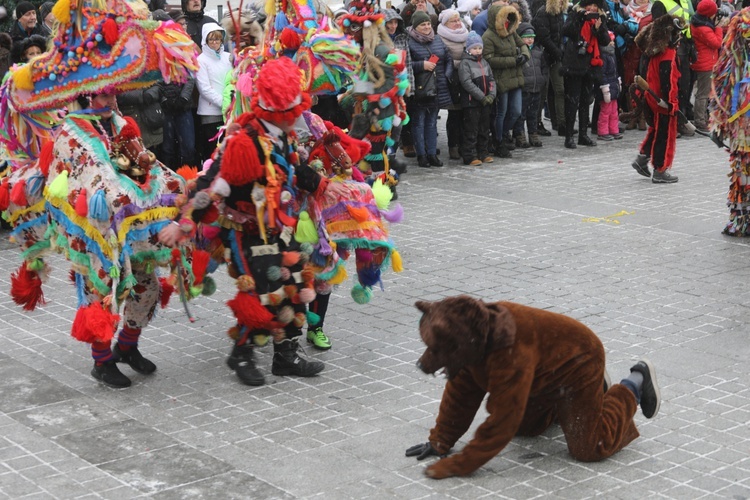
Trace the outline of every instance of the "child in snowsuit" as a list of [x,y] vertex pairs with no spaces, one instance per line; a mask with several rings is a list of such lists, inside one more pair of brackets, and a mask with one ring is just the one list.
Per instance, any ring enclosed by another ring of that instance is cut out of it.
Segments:
[[[514,127],[513,133],[516,147],[524,148],[535,147],[542,147],[542,143],[537,133],[539,108],[541,100],[541,93],[549,77],[549,70],[542,46],[535,45],[535,31],[532,25],[524,22],[519,25],[518,33],[530,51],[530,60],[523,66],[524,82],[522,97],[522,112]],[[524,121],[529,137],[527,142],[524,130]]]
[[622,139],[623,135],[619,131],[619,123],[618,100],[620,93],[620,83],[617,71],[617,66],[615,52],[615,34],[610,31],[611,43],[602,49],[602,58],[604,62],[602,82],[596,95],[600,110],[598,118],[597,127],[598,139],[604,141],[610,141],[614,139]]
[[490,163],[495,160],[489,155],[489,138],[491,109],[496,96],[496,87],[492,71],[488,62],[482,58],[483,44],[482,38],[476,33],[472,31],[467,38],[465,53],[458,67],[460,84],[463,90],[461,94],[461,106],[464,111],[463,116],[464,133],[462,151],[464,164],[478,166],[483,162]]

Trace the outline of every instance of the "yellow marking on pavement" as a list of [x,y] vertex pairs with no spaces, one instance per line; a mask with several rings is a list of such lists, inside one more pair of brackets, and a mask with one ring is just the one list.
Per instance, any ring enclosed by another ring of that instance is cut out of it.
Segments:
[[628,215],[632,215],[636,212],[630,212],[622,210],[614,214],[601,217],[588,217],[582,218],[583,222],[592,222],[597,223],[604,222],[602,223],[620,224],[620,221],[616,218]]

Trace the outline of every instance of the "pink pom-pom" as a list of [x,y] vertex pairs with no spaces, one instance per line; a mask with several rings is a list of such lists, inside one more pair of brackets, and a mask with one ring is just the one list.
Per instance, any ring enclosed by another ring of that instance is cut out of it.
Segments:
[[303,288],[299,293],[299,297],[301,302],[308,304],[312,302],[316,296],[316,291],[312,288]]
[[293,308],[289,306],[285,306],[280,309],[277,314],[278,321],[284,324],[288,324],[294,320],[295,314]]
[[213,163],[213,159],[207,159],[203,164],[202,171],[205,172],[209,170]]
[[282,267],[280,271],[281,275],[281,279],[282,281],[286,281],[290,279],[291,275],[291,271],[287,268],[286,267]]
[[218,226],[202,226],[203,235],[205,239],[212,240],[218,237],[222,228]]

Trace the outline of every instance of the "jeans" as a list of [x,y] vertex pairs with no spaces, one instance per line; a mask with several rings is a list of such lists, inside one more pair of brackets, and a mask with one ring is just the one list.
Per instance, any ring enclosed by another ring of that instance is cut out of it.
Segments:
[[[170,169],[175,170],[183,165],[198,166],[195,147],[195,133],[192,113],[190,109],[180,112],[173,112],[164,110],[163,141],[161,152],[163,159],[163,163]],[[179,149],[174,146],[177,144]]]
[[411,117],[412,131],[415,149],[418,156],[431,155],[436,155],[437,143],[437,127],[438,107],[436,106],[415,106]]
[[[505,132],[513,126],[521,114],[522,102],[522,88],[517,88],[504,93],[498,94],[496,101],[497,103],[497,114],[495,124],[497,141],[502,141]],[[506,123],[508,126],[506,129]]]

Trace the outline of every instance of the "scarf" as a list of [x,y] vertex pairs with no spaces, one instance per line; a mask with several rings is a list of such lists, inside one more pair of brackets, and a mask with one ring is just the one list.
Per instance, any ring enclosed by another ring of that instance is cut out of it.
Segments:
[[452,42],[459,43],[465,43],[467,39],[468,35],[468,31],[465,25],[462,23],[460,29],[451,29],[442,24],[438,25],[437,33],[441,38],[446,39]]
[[580,33],[582,39],[587,43],[587,47],[586,51],[592,56],[590,64],[595,67],[603,66],[603,61],[600,56],[600,52],[598,40],[595,31],[595,19],[585,21]]
[[409,36],[417,42],[421,44],[430,44],[434,41],[435,34],[434,30],[428,35],[423,35],[413,28],[409,30]]

